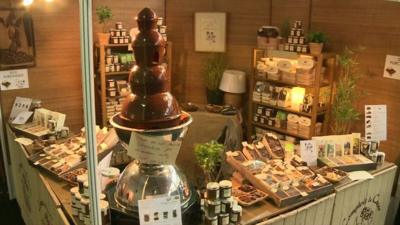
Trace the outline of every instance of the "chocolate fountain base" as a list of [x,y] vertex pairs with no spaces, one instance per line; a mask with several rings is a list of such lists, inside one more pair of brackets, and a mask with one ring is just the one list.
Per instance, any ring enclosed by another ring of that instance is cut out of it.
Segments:
[[[139,216],[137,212],[127,212],[122,209],[117,203],[114,198],[115,189],[115,185],[108,188],[107,192],[106,192],[109,203],[110,204],[112,225],[140,225],[139,220]],[[198,225],[202,224],[202,215],[200,207],[200,199],[196,191],[192,187],[191,191],[192,191],[191,197],[189,201],[185,207],[182,207],[182,225]]]

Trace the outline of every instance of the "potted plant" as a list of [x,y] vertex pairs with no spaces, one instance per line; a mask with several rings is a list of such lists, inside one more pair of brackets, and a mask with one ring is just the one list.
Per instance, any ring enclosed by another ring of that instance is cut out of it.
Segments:
[[347,48],[346,47],[344,51],[338,58],[339,76],[337,82],[336,80],[332,112],[333,119],[332,130],[333,134],[346,134],[350,133],[352,126],[353,122],[359,120],[361,114],[356,110],[355,103],[358,101],[361,94],[357,87],[358,80],[362,77],[357,67],[358,63],[357,64],[356,58],[354,52]]
[[227,60],[225,55],[223,54],[216,54],[211,57],[207,59],[204,65],[204,72],[203,70],[205,82],[207,94],[207,102],[210,104],[218,105],[222,105],[223,103],[223,93],[219,88],[220,82],[224,71],[227,67]]
[[321,54],[323,47],[324,43],[326,43],[327,39],[326,35],[322,32],[318,31],[314,32],[310,32],[308,35],[308,37],[310,52],[312,54]]
[[98,20],[99,24],[102,25],[102,32],[98,32],[97,34],[98,36],[98,40],[99,44],[107,44],[109,41],[110,35],[106,30],[106,25],[112,17],[112,13],[111,9],[107,6],[98,6],[96,9],[96,13]]
[[222,159],[222,155],[224,150],[224,145],[220,144],[217,141],[213,140],[212,141],[202,144],[198,144],[196,145],[194,150],[196,159],[203,171],[205,176],[205,184],[209,183],[207,182],[217,181],[219,176],[219,171],[217,171],[217,168],[220,163]]

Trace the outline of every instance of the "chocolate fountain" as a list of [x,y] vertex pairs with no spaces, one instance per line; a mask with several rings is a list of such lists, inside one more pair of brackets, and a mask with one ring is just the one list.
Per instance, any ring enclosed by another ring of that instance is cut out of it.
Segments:
[[[132,222],[127,224],[137,224],[138,210],[138,201],[159,196],[180,196],[182,215],[183,219],[197,205],[198,199],[197,193],[191,188],[186,179],[172,163],[168,164],[157,163],[156,157],[145,157],[144,155],[158,154],[164,143],[167,148],[171,142],[179,144],[185,134],[192,119],[189,114],[180,110],[179,105],[174,97],[167,89],[166,82],[166,69],[161,63],[166,51],[166,42],[156,30],[157,15],[150,8],[144,8],[136,18],[140,32],[136,37],[132,45],[137,65],[132,70],[129,77],[129,82],[132,94],[128,97],[123,106],[122,111],[111,118],[110,123],[115,128],[122,145],[135,160],[128,165],[120,176],[115,188],[112,188],[108,195],[114,213],[119,213],[119,217],[132,218]],[[153,144],[152,140],[157,140],[157,150]],[[172,157],[175,161],[178,152]],[[132,145],[137,147],[132,151]],[[145,154],[136,154],[138,151]],[[137,140],[143,141],[138,144]]]

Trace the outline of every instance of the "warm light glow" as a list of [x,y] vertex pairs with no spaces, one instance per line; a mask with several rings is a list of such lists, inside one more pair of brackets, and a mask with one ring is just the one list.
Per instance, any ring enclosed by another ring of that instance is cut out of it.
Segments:
[[293,87],[291,91],[291,105],[292,109],[297,110],[301,109],[300,108],[300,106],[303,102],[304,97],[305,93],[305,89],[300,87]]
[[53,0],[45,0],[46,2],[50,2],[48,3],[55,1]]
[[23,0],[22,3],[23,6],[30,6],[33,2],[35,0]]

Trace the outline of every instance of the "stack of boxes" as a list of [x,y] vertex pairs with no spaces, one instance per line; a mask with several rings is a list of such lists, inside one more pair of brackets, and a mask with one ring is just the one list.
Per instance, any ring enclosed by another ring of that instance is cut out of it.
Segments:
[[125,99],[126,96],[130,94],[128,84],[126,80],[122,80],[108,79],[107,82],[107,87],[106,94],[107,98],[106,103],[106,110],[107,118],[109,119],[114,115],[122,110],[122,104]]
[[236,200],[233,200],[232,193],[232,182],[227,180],[223,180],[218,183],[216,182],[211,182],[207,184],[207,189],[206,198],[202,200],[202,208],[204,215],[205,225],[236,225],[240,224],[242,213],[242,208],[238,205]]
[[165,21],[163,17],[158,17],[157,24],[157,31],[161,34],[165,41],[167,41],[167,36],[166,32],[167,30],[167,26],[165,25]]
[[[90,218],[90,206],[89,193],[88,178],[87,174],[77,176],[78,186],[74,187],[70,189],[71,199],[72,214],[76,217],[86,225],[92,224]],[[109,203],[105,200],[106,196],[104,194],[100,194],[99,199],[100,197],[100,204],[102,224],[105,225],[111,225],[111,221]]]
[[116,22],[115,27],[114,29],[110,29],[110,43],[113,44],[128,44],[131,42],[131,38],[127,29],[123,28],[122,22]]
[[307,53],[308,51],[308,45],[306,44],[306,40],[304,34],[304,30],[302,26],[302,22],[300,21],[295,21],[293,26],[288,37],[287,43],[284,46],[284,50],[286,51],[302,53]]

